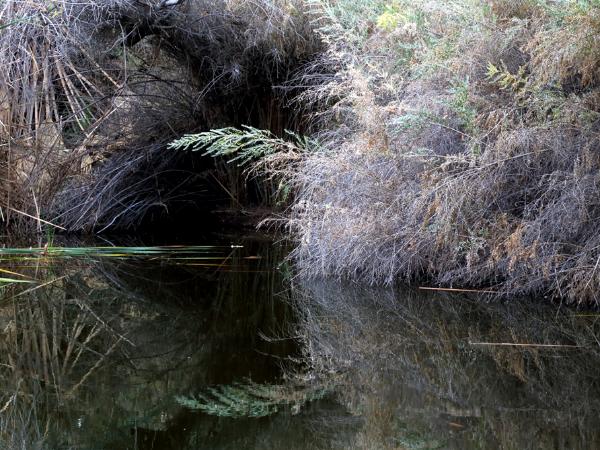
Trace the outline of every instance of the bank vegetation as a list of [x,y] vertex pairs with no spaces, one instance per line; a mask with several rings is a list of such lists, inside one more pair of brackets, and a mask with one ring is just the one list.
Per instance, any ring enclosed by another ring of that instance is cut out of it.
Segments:
[[[0,75],[3,188],[0,196],[4,220],[21,227],[56,225],[71,231],[137,228],[153,218],[213,200],[214,192],[221,192],[233,208],[243,209],[250,203],[288,209],[280,217],[298,243],[293,255],[303,276],[348,278],[376,285],[425,279],[441,287],[475,288],[505,296],[532,295],[558,297],[575,304],[597,304],[600,281],[599,185],[600,75],[600,2],[596,0],[449,0],[261,0],[253,3],[230,0],[188,0],[170,7],[151,2],[6,0],[0,13]],[[243,161],[251,163],[250,175],[237,166]]]
[[596,1],[398,1],[376,2],[333,1],[322,6],[324,21],[321,29],[330,44],[329,57],[338,61],[341,69],[311,92],[311,99],[325,105],[319,118],[326,124],[320,136],[324,150],[308,155],[293,178],[299,188],[290,224],[299,241],[295,255],[306,275],[359,279],[368,283],[392,283],[426,278],[443,287],[476,288],[509,296],[522,294],[555,297],[577,304],[598,302],[600,275],[599,179],[600,83],[600,3]]

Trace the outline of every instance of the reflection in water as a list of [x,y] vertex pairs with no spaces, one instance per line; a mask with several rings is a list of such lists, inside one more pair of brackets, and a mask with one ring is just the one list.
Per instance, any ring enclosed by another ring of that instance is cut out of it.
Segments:
[[436,448],[453,449],[585,449],[600,448],[599,416],[600,408],[600,356],[598,314],[546,308],[520,300],[504,304],[491,304],[450,295],[434,295],[405,290],[393,291],[342,286],[338,283],[313,281],[301,287],[297,306],[302,316],[300,329],[305,338],[304,349],[315,377],[337,385],[338,398],[351,414],[361,417],[363,421],[347,448],[368,449]]
[[252,442],[264,434],[270,436],[274,449],[289,434],[285,416],[255,420],[244,419],[231,426],[232,420],[193,412],[181,406],[175,397],[193,395],[205,386],[222,385],[249,379],[256,383],[276,382],[280,379],[282,365],[291,365],[289,358],[297,354],[297,344],[291,339],[266,340],[261,336],[284,336],[293,320],[292,310],[285,298],[282,270],[277,270],[282,251],[265,242],[235,240],[244,248],[224,247],[207,260],[207,254],[166,258],[13,258],[10,270],[37,280],[37,285],[5,287],[0,315],[0,373],[3,389],[0,405],[0,448],[158,449],[213,448],[254,448]]
[[2,267],[35,280],[36,284],[4,286],[0,312],[0,374],[3,389],[0,400],[0,448],[39,449],[432,449],[581,449],[600,448],[598,417],[600,406],[599,344],[597,314],[545,308],[520,301],[504,305],[408,290],[367,289],[333,282],[289,281],[281,261],[285,251],[269,241],[235,239],[244,248],[232,248],[230,242],[207,253],[104,258],[31,256],[3,260]]

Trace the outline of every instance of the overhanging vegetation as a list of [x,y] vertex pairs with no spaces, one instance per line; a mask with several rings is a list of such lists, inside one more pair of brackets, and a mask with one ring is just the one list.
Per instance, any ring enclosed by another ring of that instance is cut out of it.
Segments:
[[[298,243],[294,256],[303,275],[356,279],[375,284],[427,278],[444,287],[475,287],[505,295],[542,294],[580,304],[597,303],[600,284],[599,174],[600,92],[600,5],[597,0],[439,1],[371,0],[334,0],[189,1],[170,8],[147,2],[5,2],[1,15],[0,51],[7,64],[0,69],[5,147],[2,210],[10,221],[41,225],[36,216],[71,230],[136,228],[149,219],[213,201],[215,190],[225,194],[232,207],[240,209],[252,198],[259,204],[289,203],[288,224]],[[232,153],[244,160],[258,156],[266,181],[251,193],[238,166],[222,159]],[[201,140],[223,132],[223,139],[199,145],[218,160],[166,148],[169,143],[189,133]],[[251,146],[234,138],[241,133],[260,137]],[[270,138],[279,143],[266,153],[260,149]],[[295,146],[294,138],[309,135],[306,146]]]
[[8,221],[22,227],[36,223],[29,218],[41,216],[72,231],[138,227],[148,217],[214,200],[214,190],[225,191],[237,202],[244,202],[239,186],[240,170],[211,160],[192,158],[166,149],[166,144],[185,133],[246,124],[282,133],[285,128],[298,128],[302,119],[286,106],[293,89],[284,88],[285,83],[318,52],[321,44],[299,2],[188,1],[169,8],[153,2],[61,0],[57,1],[5,2],[0,13],[0,22],[6,26],[0,35],[0,54],[6,63],[0,71],[4,153],[2,165],[6,174],[2,194],[2,207]]
[[506,295],[537,294],[562,297],[574,303],[597,303],[600,281],[599,201],[600,73],[600,4],[596,1],[545,1],[529,0],[484,2],[467,0],[441,1],[357,1],[321,2],[325,35],[331,43],[329,55],[343,66],[336,76],[311,92],[311,98],[328,106],[323,111],[327,124],[321,138],[327,151],[308,156],[295,178],[298,194],[290,223],[300,242],[294,254],[306,275],[359,279],[369,283],[389,283],[426,277],[445,287],[479,287]]

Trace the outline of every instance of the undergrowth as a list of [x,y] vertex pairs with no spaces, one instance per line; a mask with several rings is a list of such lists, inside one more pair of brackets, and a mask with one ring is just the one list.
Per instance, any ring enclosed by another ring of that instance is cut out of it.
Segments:
[[307,155],[294,179],[299,194],[294,205],[290,225],[299,243],[294,255],[305,275],[360,279],[368,283],[392,283],[427,278],[444,287],[478,287],[504,295],[532,294],[559,297],[576,304],[597,304],[600,284],[599,171],[600,104],[599,63],[600,2],[594,1],[551,1],[531,0],[483,2],[473,0],[433,1],[355,1],[311,1],[322,22],[321,32],[330,43],[329,59],[338,63],[336,75],[312,91],[310,99],[324,107],[319,118],[325,124],[320,135],[325,151]]
[[[597,304],[600,284],[599,174],[600,100],[600,3],[596,0],[450,0],[262,0],[255,2],[204,0],[166,8],[151,2],[104,1],[12,2],[4,2],[0,11],[0,55],[6,63],[0,69],[0,113],[2,150],[1,218],[38,225],[53,223],[73,231],[139,227],[145,217],[202,202],[200,185],[213,178],[240,208],[247,173],[262,174],[263,198],[291,204],[288,224],[298,243],[294,256],[304,275],[352,278],[374,284],[428,279],[444,287],[473,287],[507,296],[526,294],[559,297],[576,304]],[[176,146],[202,150],[206,157],[197,168],[167,144],[188,133]],[[240,163],[250,164],[250,173],[237,168]]]
[[4,182],[0,186],[0,219],[23,232],[40,224],[38,217],[71,231],[133,228],[158,211],[169,211],[199,201],[197,194],[208,169],[222,186],[241,178],[239,169],[211,161],[199,163],[199,167],[183,167],[182,157],[166,149],[167,144],[184,133],[247,124],[281,133],[302,120],[287,109],[286,95],[293,95],[293,89],[282,88],[286,81],[320,50],[321,43],[300,0],[260,0],[252,3],[233,0],[201,0],[169,6],[149,0],[134,2],[126,0],[79,1],[9,0],[0,4],[0,55],[5,64],[0,68],[0,168]]

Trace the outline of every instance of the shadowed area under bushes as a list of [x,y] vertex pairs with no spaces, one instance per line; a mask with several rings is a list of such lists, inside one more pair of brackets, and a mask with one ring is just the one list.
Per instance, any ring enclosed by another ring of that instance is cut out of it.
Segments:
[[[7,62],[0,75],[0,91],[7,107],[3,112],[3,138],[11,144],[3,164],[11,183],[3,188],[3,201],[11,222],[32,223],[26,214],[43,217],[71,231],[132,228],[148,222],[161,207],[165,211],[210,200],[201,209],[208,210],[216,198],[229,197],[223,204],[245,203],[246,180],[238,168],[206,158],[183,156],[165,146],[183,134],[227,126],[253,125],[280,134],[286,129],[300,129],[307,126],[301,115],[287,105],[295,90],[282,87],[308,62],[316,56],[322,46],[299,2],[280,1],[241,2],[225,0],[188,1],[169,7],[152,2],[107,1],[97,2],[61,0],[50,6],[43,2],[5,2],[0,13],[0,21],[7,26],[0,37],[0,53]],[[13,48],[28,49],[25,54]]]

